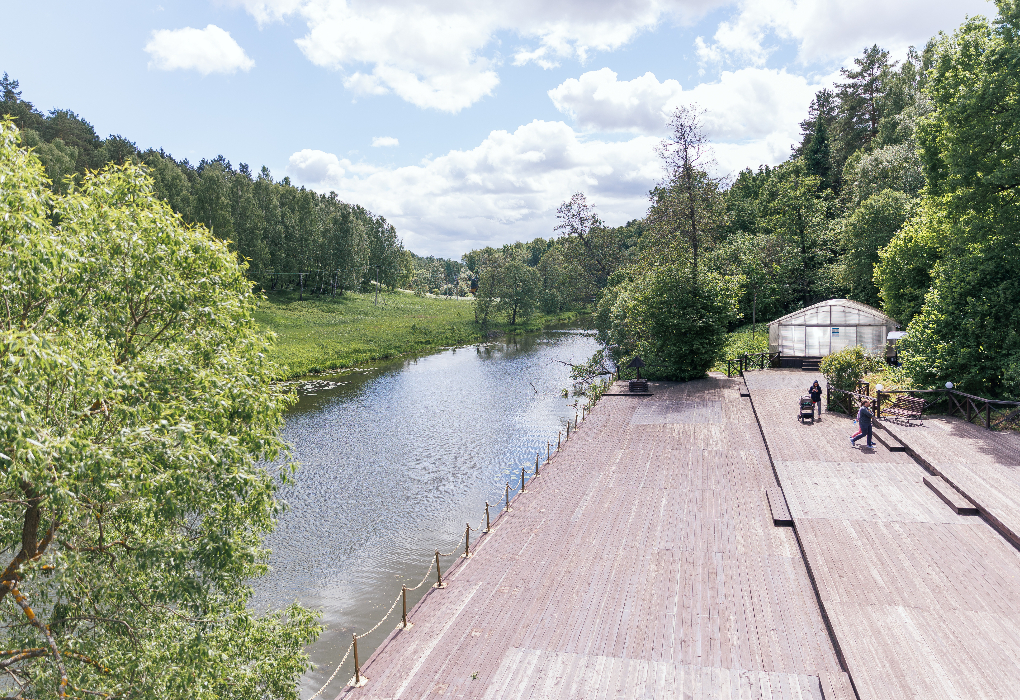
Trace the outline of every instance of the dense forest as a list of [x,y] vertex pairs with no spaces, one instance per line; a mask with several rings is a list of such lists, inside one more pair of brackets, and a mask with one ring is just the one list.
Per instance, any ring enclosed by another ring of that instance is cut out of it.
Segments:
[[108,164],[143,164],[152,178],[156,196],[170,204],[186,223],[204,223],[219,239],[231,241],[233,250],[248,263],[247,276],[267,289],[302,288],[311,293],[340,293],[370,285],[376,280],[388,287],[405,286],[414,275],[416,257],[405,250],[392,225],[359,205],[342,202],[334,193],[325,195],[291,185],[288,177],[276,182],[266,167],[256,174],[244,162],[235,168],[222,155],[194,166],[186,160],[178,161],[161,150],[140,151],[132,141],[116,134],[101,140],[91,124],[70,110],[53,109],[45,116],[23,98],[19,83],[5,72],[0,82],[0,116],[9,115],[21,132],[22,145],[33,148],[56,192],[64,194],[72,183],[82,184],[86,171],[96,171]]

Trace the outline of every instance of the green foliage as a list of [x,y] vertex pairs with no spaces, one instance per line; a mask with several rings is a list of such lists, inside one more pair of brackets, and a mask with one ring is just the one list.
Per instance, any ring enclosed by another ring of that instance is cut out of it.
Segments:
[[727,340],[726,329],[736,315],[736,289],[732,281],[710,273],[700,274],[697,288],[692,285],[689,274],[683,266],[655,267],[630,281],[624,281],[609,289],[600,302],[595,319],[599,339],[610,351],[615,361],[624,362],[638,354],[647,364],[646,374],[651,378],[684,381],[703,377],[716,361]]
[[887,188],[863,201],[850,215],[838,223],[844,253],[840,265],[839,273],[841,285],[847,289],[849,298],[877,307],[880,303],[878,290],[874,280],[874,268],[879,259],[879,251],[886,246],[910,215],[913,203],[905,194]]
[[268,293],[253,316],[259,323],[274,334],[275,339],[268,351],[270,359],[282,366],[287,377],[296,377],[315,372],[346,368],[369,362],[425,353],[441,348],[484,341],[488,332],[538,330],[548,325],[576,320],[577,314],[568,312],[552,315],[537,315],[511,329],[494,319],[486,328],[474,321],[474,303],[467,299],[423,297],[400,291],[380,293],[378,306],[374,302],[374,293],[350,293],[335,299],[315,297],[299,301],[295,292]]
[[[1020,344],[1016,331],[1020,318],[1020,257],[1016,233],[1020,219],[1020,110],[1020,35],[1020,7],[1011,0],[998,1],[999,15],[993,25],[979,17],[969,19],[951,36],[941,35],[928,52],[931,67],[926,88],[935,109],[920,120],[917,130],[928,185],[922,214],[886,252],[878,274],[886,296],[914,313],[900,348],[905,370],[919,386],[938,386],[949,380],[966,391],[984,395],[1017,397],[1020,393]],[[926,281],[930,283],[919,307],[918,300]]]
[[824,358],[820,365],[821,372],[831,387],[848,391],[856,392],[859,383],[866,374],[880,370],[885,363],[882,358],[868,354],[859,345],[843,349]]
[[[251,580],[265,572],[267,553],[260,544],[280,507],[274,493],[288,471],[276,478],[261,464],[276,459],[285,446],[277,435],[290,397],[272,385],[279,369],[267,359],[267,337],[253,319],[255,300],[234,255],[203,228],[190,228],[153,194],[151,181],[134,165],[106,168],[63,197],[50,195],[39,160],[17,147],[17,130],[7,121],[0,128],[0,264],[5,272],[0,288],[0,547],[8,556],[0,590],[5,649],[45,649],[7,666],[32,697],[56,696],[67,682],[74,693],[146,698],[297,698],[297,681],[310,664],[302,649],[319,633],[315,616],[299,606],[259,615],[248,608]],[[60,229],[51,226],[51,209],[59,214]]]
[[932,273],[952,239],[950,222],[943,209],[934,198],[925,198],[915,214],[893,237],[887,246],[879,251],[879,261],[874,268],[874,281],[886,312],[906,326],[921,309],[932,280]]
[[927,387],[939,386],[950,380],[963,391],[984,396],[1020,398],[1020,303],[1020,241],[1013,235],[996,237],[967,247],[965,254],[947,259],[936,267],[932,287],[925,297],[923,309],[909,324],[907,337],[900,341],[900,353],[905,369],[917,385]]
[[768,329],[763,323],[756,326],[748,325],[740,327],[727,334],[725,344],[712,368],[713,371],[725,372],[727,368],[726,360],[740,357],[744,355],[751,355],[768,352]]
[[[193,166],[186,160],[178,162],[162,151],[139,151],[133,142],[117,134],[101,140],[90,124],[68,110],[53,110],[46,117],[21,98],[19,82],[6,77],[0,80],[0,115],[10,115],[22,131],[23,144],[32,148],[44,165],[53,190],[63,195],[71,183],[81,184],[87,172],[109,164],[143,163],[153,180],[153,192],[188,223],[205,225],[216,237],[231,243],[231,248],[246,265],[248,278],[268,289],[296,289],[303,283],[307,294],[332,294],[370,286],[378,274],[381,284],[390,288],[410,283],[403,247],[392,225],[362,207],[341,202],[335,193],[322,195],[292,186],[287,178],[275,183],[265,167],[256,177],[243,162],[236,170],[222,155]],[[436,286],[455,283],[457,270]],[[458,268],[460,263],[444,261]]]

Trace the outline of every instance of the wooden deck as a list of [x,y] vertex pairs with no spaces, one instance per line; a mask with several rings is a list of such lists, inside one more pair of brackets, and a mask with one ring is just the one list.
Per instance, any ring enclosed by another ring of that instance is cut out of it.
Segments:
[[958,418],[925,416],[921,425],[909,425],[889,421],[883,422],[884,429],[909,449],[936,474],[941,476],[967,498],[1010,540],[1020,546],[1020,434],[992,431]]
[[[766,490],[780,493],[749,400],[738,393],[738,380],[710,379],[684,384],[652,384],[653,397],[605,397],[580,428],[475,547],[471,559],[463,559],[444,577],[449,587],[431,590],[411,613],[412,628],[393,632],[364,666],[365,686],[344,689],[340,698],[637,698],[849,700],[855,696],[833,647],[792,528],[775,526]],[[946,520],[959,519],[932,494]],[[807,493],[790,508],[804,512]],[[990,534],[987,548],[1000,541]]]
[[[802,424],[797,421],[797,401],[817,375],[796,371],[747,372],[746,382],[763,429],[798,537],[839,649],[861,700],[893,698],[1020,698],[1020,553],[985,518],[960,514],[923,481],[930,474],[907,453],[850,446],[848,439],[855,427],[849,418],[826,413],[818,424]],[[1014,528],[1020,513],[1012,437],[1003,442],[977,427],[926,420],[924,428],[890,428],[891,435],[938,469],[945,479]]]

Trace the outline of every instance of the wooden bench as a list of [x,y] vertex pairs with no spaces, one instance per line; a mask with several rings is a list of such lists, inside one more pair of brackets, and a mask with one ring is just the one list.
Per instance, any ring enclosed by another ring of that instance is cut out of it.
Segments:
[[920,420],[923,411],[925,406],[925,401],[919,398],[902,395],[890,404],[881,407],[881,413],[911,419]]

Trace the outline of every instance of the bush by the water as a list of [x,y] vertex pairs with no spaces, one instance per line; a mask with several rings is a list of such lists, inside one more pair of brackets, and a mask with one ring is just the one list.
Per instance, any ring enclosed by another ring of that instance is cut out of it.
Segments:
[[736,315],[736,293],[731,283],[719,276],[704,274],[699,278],[697,286],[693,284],[688,271],[681,267],[662,266],[630,280],[623,280],[607,291],[599,305],[595,320],[601,342],[612,351],[613,358],[624,363],[637,354],[646,362],[645,376],[655,379],[685,381],[703,377],[713,365],[727,341],[726,328]]

